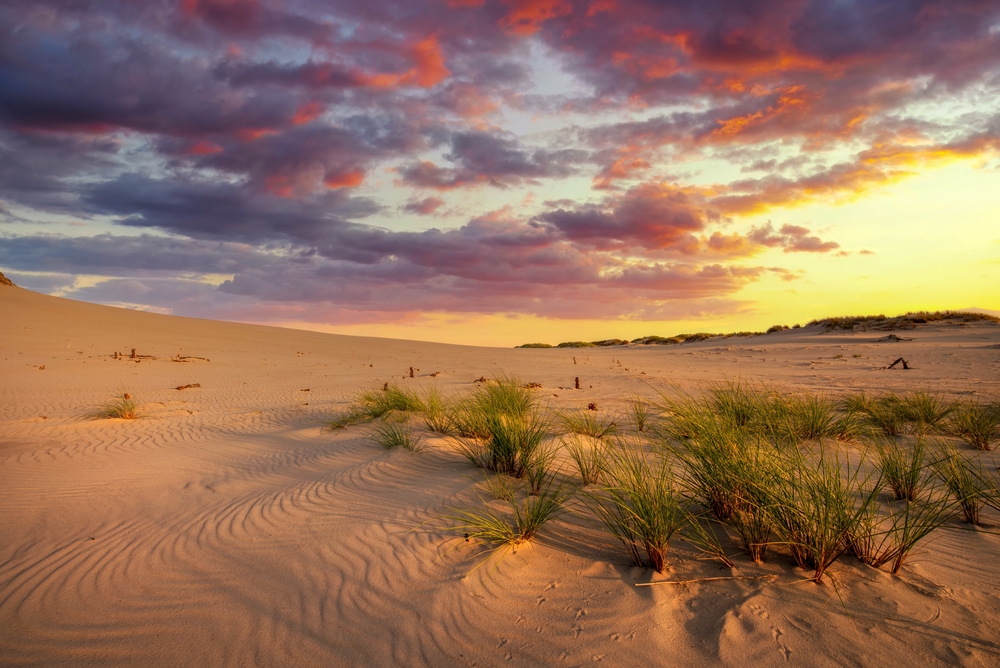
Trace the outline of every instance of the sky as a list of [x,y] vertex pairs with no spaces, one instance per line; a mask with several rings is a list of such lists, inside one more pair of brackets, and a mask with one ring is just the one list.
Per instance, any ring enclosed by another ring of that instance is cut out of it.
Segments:
[[179,315],[296,327],[338,333],[488,345],[765,329],[830,316],[946,309],[1000,310],[1000,2],[993,0],[356,0],[3,0],[0,4],[0,270],[22,287],[72,299]]

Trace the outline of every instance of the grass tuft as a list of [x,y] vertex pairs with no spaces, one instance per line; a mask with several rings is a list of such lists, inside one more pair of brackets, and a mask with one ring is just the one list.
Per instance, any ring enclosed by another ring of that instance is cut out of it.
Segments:
[[966,522],[975,525],[980,525],[980,514],[983,506],[989,497],[988,476],[981,463],[978,459],[974,461],[961,455],[953,446],[948,445],[943,448],[942,457],[931,464],[932,468],[953,496],[961,509]]
[[876,453],[876,465],[881,474],[883,482],[889,486],[896,500],[915,501],[924,483],[924,471],[926,467],[926,445],[923,439],[918,438],[912,449],[908,451],[894,440],[883,438],[874,441],[874,449]]
[[609,450],[608,482],[601,491],[587,494],[588,505],[595,513],[609,534],[620,541],[636,565],[649,567],[663,573],[669,541],[686,524],[689,514],[679,488],[675,483],[669,460],[662,454],[646,453],[638,442],[619,441],[618,446]]
[[607,465],[606,444],[602,441],[597,439],[586,440],[578,435],[574,435],[561,441],[575,464],[583,485],[598,484]]
[[600,418],[596,411],[586,410],[585,411],[561,412],[557,414],[557,418],[565,430],[570,433],[588,436],[596,439],[600,439],[618,432],[615,414],[608,414]]
[[140,415],[137,403],[135,402],[130,393],[123,391],[111,400],[102,405],[96,412],[90,416],[96,419],[137,419]]
[[978,401],[971,401],[958,404],[952,414],[948,429],[978,450],[987,451],[991,450],[991,442],[996,439],[1000,428],[1000,409],[996,406],[986,405]]
[[448,517],[453,523],[448,529],[463,534],[465,538],[484,542],[492,546],[492,555],[505,555],[507,551],[516,552],[520,546],[532,540],[544,525],[563,511],[564,504],[573,491],[569,488],[555,482],[554,476],[549,476],[541,487],[537,495],[525,493],[522,501],[518,501],[515,493],[508,499],[504,499],[506,508],[502,511],[488,505],[482,511],[470,510],[458,510]]
[[385,417],[389,419],[378,420],[372,429],[371,436],[377,443],[387,450],[399,447],[415,452],[422,450],[422,437],[414,435],[413,430],[407,422],[394,419],[390,416]]

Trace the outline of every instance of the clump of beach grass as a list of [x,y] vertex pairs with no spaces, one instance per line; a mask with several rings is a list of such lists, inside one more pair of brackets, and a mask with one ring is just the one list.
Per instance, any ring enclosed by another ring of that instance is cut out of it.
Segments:
[[819,583],[826,571],[849,547],[857,526],[870,506],[876,502],[880,485],[872,484],[872,477],[863,464],[853,465],[841,460],[839,456],[821,450],[815,462],[810,461],[803,455],[796,455],[785,469],[785,476],[773,487],[774,499],[769,509],[776,533],[783,544],[787,546],[799,567],[813,569],[812,579]]
[[950,492],[959,506],[966,522],[973,525],[980,525],[980,515],[983,506],[989,498],[989,478],[980,461],[965,457],[949,444],[942,447],[942,457],[932,463],[932,468]]
[[906,419],[915,425],[918,431],[922,433],[932,429],[937,430],[943,427],[945,420],[954,410],[954,405],[937,395],[931,394],[925,391],[919,391],[905,395],[902,400],[904,414]]
[[140,415],[138,405],[132,397],[130,393],[123,390],[114,396],[114,398],[105,403],[89,417],[97,419],[124,419],[128,420],[137,419]]
[[502,473],[498,473],[492,475],[488,474],[482,484],[494,499],[510,502],[514,500],[516,492],[520,487],[520,481]]
[[1000,428],[1000,407],[993,405],[988,405],[978,401],[969,401],[958,404],[951,415],[949,426],[950,431],[964,440],[978,450],[987,451],[991,449],[991,442],[995,439]]
[[588,436],[596,439],[600,439],[618,432],[617,417],[613,414],[608,414],[602,417],[598,415],[597,411],[589,410],[582,411],[564,412],[557,413],[557,418],[563,428],[569,433]]
[[458,405],[452,413],[452,422],[455,427],[455,441],[458,451],[477,467],[510,475],[517,478],[524,477],[535,461],[536,453],[548,434],[549,420],[530,391],[524,388],[516,377],[500,375],[491,382],[479,386],[473,395]]
[[388,450],[398,447],[415,452],[422,450],[422,437],[414,434],[412,427],[404,420],[393,419],[390,415],[377,421],[372,428],[371,436],[379,445]]
[[639,398],[634,398],[628,404],[627,415],[637,432],[641,433],[646,431],[649,427],[650,416],[650,407],[647,402]]
[[347,410],[337,416],[327,424],[330,429],[340,429],[360,422],[373,420],[381,418],[392,412],[408,413],[425,411],[426,406],[416,391],[401,387],[393,383],[385,383],[382,387],[361,392]]
[[924,439],[917,438],[912,448],[908,450],[893,439],[885,438],[877,438],[872,445],[876,455],[876,465],[881,474],[883,482],[890,487],[896,500],[914,501],[924,483],[924,472],[927,466],[926,457],[927,449]]
[[570,458],[575,464],[583,485],[589,485],[599,483],[606,466],[607,457],[606,452],[607,446],[601,439],[588,439],[575,434],[561,441]]
[[647,453],[639,442],[620,440],[616,447],[609,449],[608,481],[601,490],[587,493],[587,504],[599,519],[608,533],[622,543],[635,565],[647,566],[659,573],[664,571],[666,554],[671,538],[686,524],[689,514],[680,488],[676,483],[668,457],[663,453]]
[[888,511],[880,504],[871,504],[864,508],[851,534],[851,551],[864,563],[876,568],[891,563],[890,572],[896,575],[916,545],[949,520],[954,515],[954,504],[946,494],[939,494],[934,490],[924,498],[904,503],[888,504]]
[[564,504],[572,493],[572,489],[556,481],[555,476],[548,476],[541,486],[537,495],[533,495],[524,490],[523,499],[518,500],[516,492],[503,500],[503,509],[498,509],[486,503],[484,510],[458,510],[446,518],[451,522],[449,530],[464,534],[464,538],[481,541],[491,546],[490,555],[502,557],[509,551],[516,553],[519,547],[535,538],[539,530],[549,521],[564,511]]
[[425,391],[422,399],[423,407],[423,420],[426,427],[433,432],[443,434],[448,434],[454,431],[449,410],[449,403],[438,386],[430,386]]

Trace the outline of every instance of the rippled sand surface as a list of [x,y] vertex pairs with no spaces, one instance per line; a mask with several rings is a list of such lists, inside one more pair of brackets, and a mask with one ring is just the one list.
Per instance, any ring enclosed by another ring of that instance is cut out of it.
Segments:
[[[669,347],[589,350],[506,350],[348,337],[154,315],[84,304],[0,285],[0,665],[242,666],[421,665],[782,665],[996,665],[1000,662],[999,529],[939,531],[897,578],[844,559],[823,586],[800,582],[805,574],[780,555],[761,567],[738,560],[737,574],[776,573],[775,581],[748,580],[637,588],[651,573],[630,567],[618,550],[583,520],[565,515],[534,545],[477,570],[467,545],[437,530],[433,521],[451,508],[475,503],[478,473],[436,437],[422,453],[383,450],[366,437],[365,426],[327,433],[320,426],[359,389],[390,380],[466,392],[476,379],[505,369],[537,383],[552,407],[620,406],[626,398],[737,377],[827,392],[856,388],[928,389],[957,396],[1000,396],[1000,326],[929,326],[908,332],[909,342],[875,343],[882,333],[819,334],[811,329]],[[136,421],[87,419],[87,415],[120,388],[133,393],[145,415]],[[671,548],[668,579],[716,576],[721,571],[680,544]],[[901,354],[912,363],[910,371],[878,370]]]

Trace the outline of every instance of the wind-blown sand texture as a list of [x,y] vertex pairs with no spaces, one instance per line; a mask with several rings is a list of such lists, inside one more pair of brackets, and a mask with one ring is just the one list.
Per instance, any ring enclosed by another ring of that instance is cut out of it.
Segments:
[[[992,399],[1000,395],[1000,327],[990,322],[966,326],[927,325],[905,333],[913,341],[874,343],[883,332],[825,333],[806,328],[758,337],[670,346],[569,350],[508,350],[350,337],[156,315],[85,304],[0,285],[0,393],[0,665],[266,665],[622,665],[996,665],[1000,660],[1000,537],[988,531],[938,530],[896,577],[844,557],[832,569],[834,578],[816,586],[780,554],[759,567],[738,555],[736,575],[776,574],[778,578],[636,588],[636,582],[730,574],[679,544],[671,546],[665,576],[630,566],[617,545],[569,515],[545,527],[541,539],[498,564],[476,569],[465,543],[435,529],[412,531],[429,519],[474,501],[480,473],[435,436],[425,452],[385,451],[367,438],[364,425],[329,433],[320,427],[360,389],[387,381],[468,391],[475,379],[505,370],[541,385],[553,408],[616,407],[632,394],[655,398],[655,388],[696,390],[702,382],[739,377],[825,392],[862,388],[929,389],[953,398],[971,393]],[[135,421],[86,419],[86,415],[123,387],[137,399],[145,415]],[[902,354],[913,369],[876,370]]]

